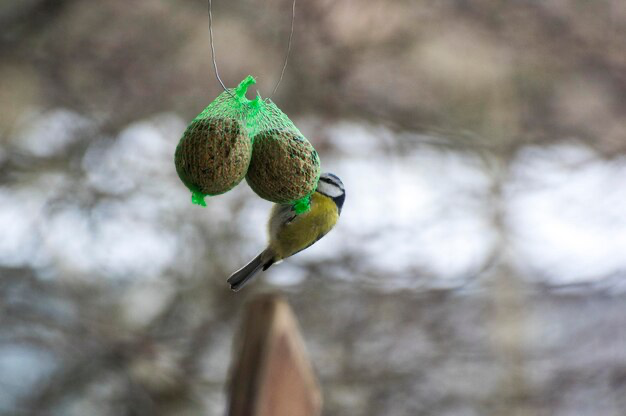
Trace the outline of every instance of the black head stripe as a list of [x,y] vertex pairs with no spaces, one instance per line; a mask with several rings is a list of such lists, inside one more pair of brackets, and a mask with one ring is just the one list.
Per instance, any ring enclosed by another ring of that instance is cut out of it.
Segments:
[[333,185],[342,190],[344,190],[344,187],[342,182],[336,175],[329,173],[325,173],[320,176],[319,180],[323,182],[328,184]]
[[342,182],[336,175],[329,173],[324,173],[320,176],[317,191],[318,192],[330,198],[334,201],[338,208],[339,212],[341,212],[341,209],[345,200],[345,191],[344,186]]
[[345,192],[342,187],[338,186],[338,184],[332,182],[322,181],[318,184],[317,191],[323,194],[332,198],[337,197],[341,195]]

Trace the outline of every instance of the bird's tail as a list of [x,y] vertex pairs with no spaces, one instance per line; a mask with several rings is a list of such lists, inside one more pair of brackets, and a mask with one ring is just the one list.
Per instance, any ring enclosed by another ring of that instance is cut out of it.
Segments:
[[251,279],[262,270],[265,270],[271,266],[274,262],[272,253],[268,248],[258,255],[246,265],[231,275],[227,281],[230,285],[233,291],[238,291]]

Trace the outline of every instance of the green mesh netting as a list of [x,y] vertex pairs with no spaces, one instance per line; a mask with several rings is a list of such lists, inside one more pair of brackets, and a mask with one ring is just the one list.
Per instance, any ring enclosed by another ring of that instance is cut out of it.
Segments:
[[223,92],[201,113],[188,126],[176,150],[175,161],[177,172],[183,182],[192,192],[192,202],[205,206],[204,197],[225,193],[238,184],[245,176],[248,184],[261,198],[281,204],[293,204],[296,214],[307,212],[310,206],[310,196],[315,191],[320,174],[320,161],[317,152],[286,115],[270,99],[264,100],[259,96],[249,101],[245,96],[248,87],[256,82],[249,76],[236,88]]
[[176,170],[181,180],[192,192],[192,202],[205,206],[204,197],[225,193],[241,182],[247,171],[252,152],[252,141],[246,126],[246,119],[249,109],[248,100],[244,97],[248,87],[255,82],[250,76],[236,88],[222,93],[191,122],[185,131],[176,149],[175,156]]
[[248,123],[252,127],[250,131],[253,136],[253,153],[246,177],[246,181],[253,190],[262,198],[273,202],[285,204],[291,203],[295,204],[296,212],[308,209],[308,200],[311,194],[315,191],[320,174],[320,162],[318,154],[309,142],[282,111],[270,100],[261,100],[257,98],[255,104],[259,106],[251,112]]

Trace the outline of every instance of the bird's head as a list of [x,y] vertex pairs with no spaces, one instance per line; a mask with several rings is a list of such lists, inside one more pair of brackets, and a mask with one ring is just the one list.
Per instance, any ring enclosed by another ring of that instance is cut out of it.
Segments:
[[330,198],[334,201],[337,206],[339,211],[341,211],[343,204],[345,200],[345,189],[343,183],[340,178],[335,175],[331,173],[322,173],[320,176],[316,192],[318,192]]

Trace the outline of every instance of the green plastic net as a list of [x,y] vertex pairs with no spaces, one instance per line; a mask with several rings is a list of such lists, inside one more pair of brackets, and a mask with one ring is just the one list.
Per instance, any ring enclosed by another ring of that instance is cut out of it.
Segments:
[[269,99],[263,100],[259,95],[251,101],[245,97],[248,87],[255,83],[254,77],[248,76],[235,88],[223,92],[189,124],[176,150],[175,161],[177,172],[182,181],[192,192],[192,202],[205,206],[204,198],[226,192],[234,187],[245,177],[248,184],[263,199],[282,204],[292,204],[296,213],[306,212],[310,207],[310,196],[315,191],[320,174],[320,161],[317,152],[286,115]]

